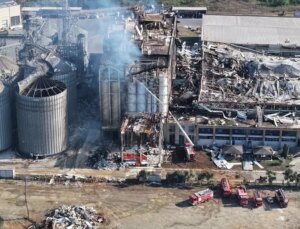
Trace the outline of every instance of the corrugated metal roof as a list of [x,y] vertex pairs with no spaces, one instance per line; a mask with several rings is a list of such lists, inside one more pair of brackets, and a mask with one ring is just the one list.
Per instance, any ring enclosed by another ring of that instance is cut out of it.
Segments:
[[202,39],[206,41],[237,44],[257,44],[264,45],[268,44],[279,45],[295,45],[300,46],[300,18],[286,17],[266,17],[244,16],[231,16],[209,15],[203,15],[203,27]]
[[207,7],[172,7],[172,11],[207,11]]

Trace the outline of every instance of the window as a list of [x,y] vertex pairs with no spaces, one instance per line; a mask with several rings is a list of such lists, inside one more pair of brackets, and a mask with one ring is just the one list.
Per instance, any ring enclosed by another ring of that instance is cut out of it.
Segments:
[[233,129],[232,132],[233,135],[245,135],[245,129]]
[[169,142],[171,145],[175,145],[175,134],[170,134],[169,137]]
[[232,140],[239,140],[243,141],[247,139],[244,137],[232,137]]
[[217,128],[216,130],[216,134],[230,134],[230,130],[228,129]]
[[15,16],[11,17],[11,26],[15,26],[20,24],[20,16]]
[[249,140],[254,141],[263,141],[263,139],[258,137],[249,137]]
[[294,137],[296,137],[297,132],[295,131],[283,131],[282,134],[283,137],[289,136]]
[[213,129],[211,128],[199,128],[199,133],[206,134],[212,134],[213,133]]
[[201,136],[200,135],[199,140],[204,139],[213,139],[213,136]]
[[174,133],[175,131],[175,125],[169,125],[169,132]]
[[280,135],[280,131],[278,130],[266,130],[266,136],[279,136]]
[[183,146],[185,142],[185,139],[183,135],[179,135],[179,145]]
[[269,141],[278,142],[280,140],[277,138],[265,138],[265,141]]
[[189,126],[188,129],[189,133],[194,133],[195,129],[195,127],[193,126]]
[[216,136],[215,139],[218,140],[230,140],[230,138],[228,137],[220,136]]
[[292,138],[282,138],[282,142],[296,142],[296,139]]
[[263,135],[263,131],[262,130],[250,129],[249,134],[250,135]]

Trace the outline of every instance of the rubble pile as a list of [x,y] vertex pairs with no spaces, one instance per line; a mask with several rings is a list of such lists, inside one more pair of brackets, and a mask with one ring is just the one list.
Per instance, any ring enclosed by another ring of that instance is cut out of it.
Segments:
[[273,56],[268,56],[253,50],[244,49],[222,44],[218,45],[209,44],[207,47],[204,47],[204,77],[202,81],[201,100],[206,101],[249,102],[267,102],[271,103],[282,102],[290,100],[296,100],[300,101],[300,60],[296,58],[292,59],[288,58]]
[[177,61],[176,80],[174,80],[173,89],[173,99],[172,103],[175,105],[186,105],[191,103],[198,98],[199,85],[199,81],[201,77],[201,50],[198,44],[199,43],[195,43],[193,47],[187,48],[184,41],[182,45],[177,51]]
[[68,206],[64,205],[60,207],[51,210],[45,214],[45,218],[41,224],[39,225],[30,226],[28,229],[37,229],[44,228],[42,229],[65,228],[73,228],[80,229],[78,228],[87,229],[98,228],[105,222],[105,218],[100,214],[96,212],[93,208],[89,208],[84,206],[75,206],[77,205]]
[[[136,139],[135,140],[140,142],[140,143],[142,143],[137,145],[141,145],[144,142],[141,142],[141,135],[142,136],[148,140],[148,145],[155,147],[157,146],[160,130],[159,123],[160,125],[160,120],[161,118],[159,114],[140,114],[142,115],[127,116],[124,120],[121,129],[121,134],[125,136],[125,135],[129,135],[133,134],[134,135]],[[133,145],[129,141],[127,146]]]

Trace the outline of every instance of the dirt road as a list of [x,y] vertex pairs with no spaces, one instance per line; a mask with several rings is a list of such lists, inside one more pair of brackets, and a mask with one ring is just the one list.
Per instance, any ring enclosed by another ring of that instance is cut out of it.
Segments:
[[[97,184],[70,186],[57,185],[53,186],[46,184],[29,183],[27,196],[30,213],[30,218],[36,221],[40,220],[46,209],[56,207],[62,204],[82,204],[96,208],[98,211],[104,213],[109,219],[110,223],[103,228],[147,228],[225,228],[299,228],[300,222],[298,215],[300,208],[300,193],[288,193],[290,200],[289,208],[283,209],[278,208],[276,204],[270,206],[266,204],[262,208],[252,210],[247,208],[242,208],[236,204],[236,200],[229,200],[225,202],[217,198],[213,201],[193,207],[189,206],[185,201],[188,195],[199,189],[189,190],[183,190],[175,188],[160,188],[140,186],[125,187],[121,188],[106,184]],[[26,209],[24,199],[24,183],[20,181],[0,181],[0,199],[1,205],[0,210],[0,214],[5,220],[5,228],[24,228],[25,222],[21,220],[15,220],[26,216]]]

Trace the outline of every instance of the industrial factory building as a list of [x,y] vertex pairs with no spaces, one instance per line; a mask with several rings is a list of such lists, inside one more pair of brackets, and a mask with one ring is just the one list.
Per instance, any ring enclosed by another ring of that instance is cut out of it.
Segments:
[[[177,116],[187,133],[197,146],[205,146],[242,145],[248,148],[256,146],[270,146],[276,150],[280,150],[285,144],[294,149],[300,146],[299,115],[299,77],[300,63],[297,57],[299,50],[300,19],[296,18],[239,16],[204,15],[202,30],[202,75],[199,79],[200,83],[198,95],[192,106],[180,107],[174,105],[174,109],[183,111]],[[165,139],[168,144],[176,144],[183,145],[186,141],[182,133],[174,121],[169,120],[169,125],[165,126]],[[191,115],[187,115],[190,109]]]
[[[14,48],[19,66],[15,65],[5,48],[0,49],[1,78],[0,91],[0,152],[11,147],[19,152],[32,156],[46,156],[68,151],[81,151],[80,144],[93,153],[97,141],[97,147],[115,147],[115,151],[124,162],[133,160],[142,165],[148,164],[157,165],[162,164],[169,146],[182,146],[188,143],[199,147],[214,146],[229,146],[236,145],[235,149],[269,147],[277,151],[287,144],[292,150],[300,146],[300,120],[299,116],[300,96],[300,61],[297,57],[299,49],[300,19],[293,18],[205,15],[207,8],[173,8],[173,11],[159,10],[149,12],[141,5],[115,12],[104,13],[101,9],[88,12],[79,9],[66,6],[57,8],[24,8],[23,12],[27,19],[24,28],[25,32],[17,37],[23,44]],[[198,20],[203,16],[203,22],[201,35],[202,43],[197,42],[191,45],[179,39],[178,34],[177,21],[180,12]],[[258,150],[258,154],[266,151]]]

